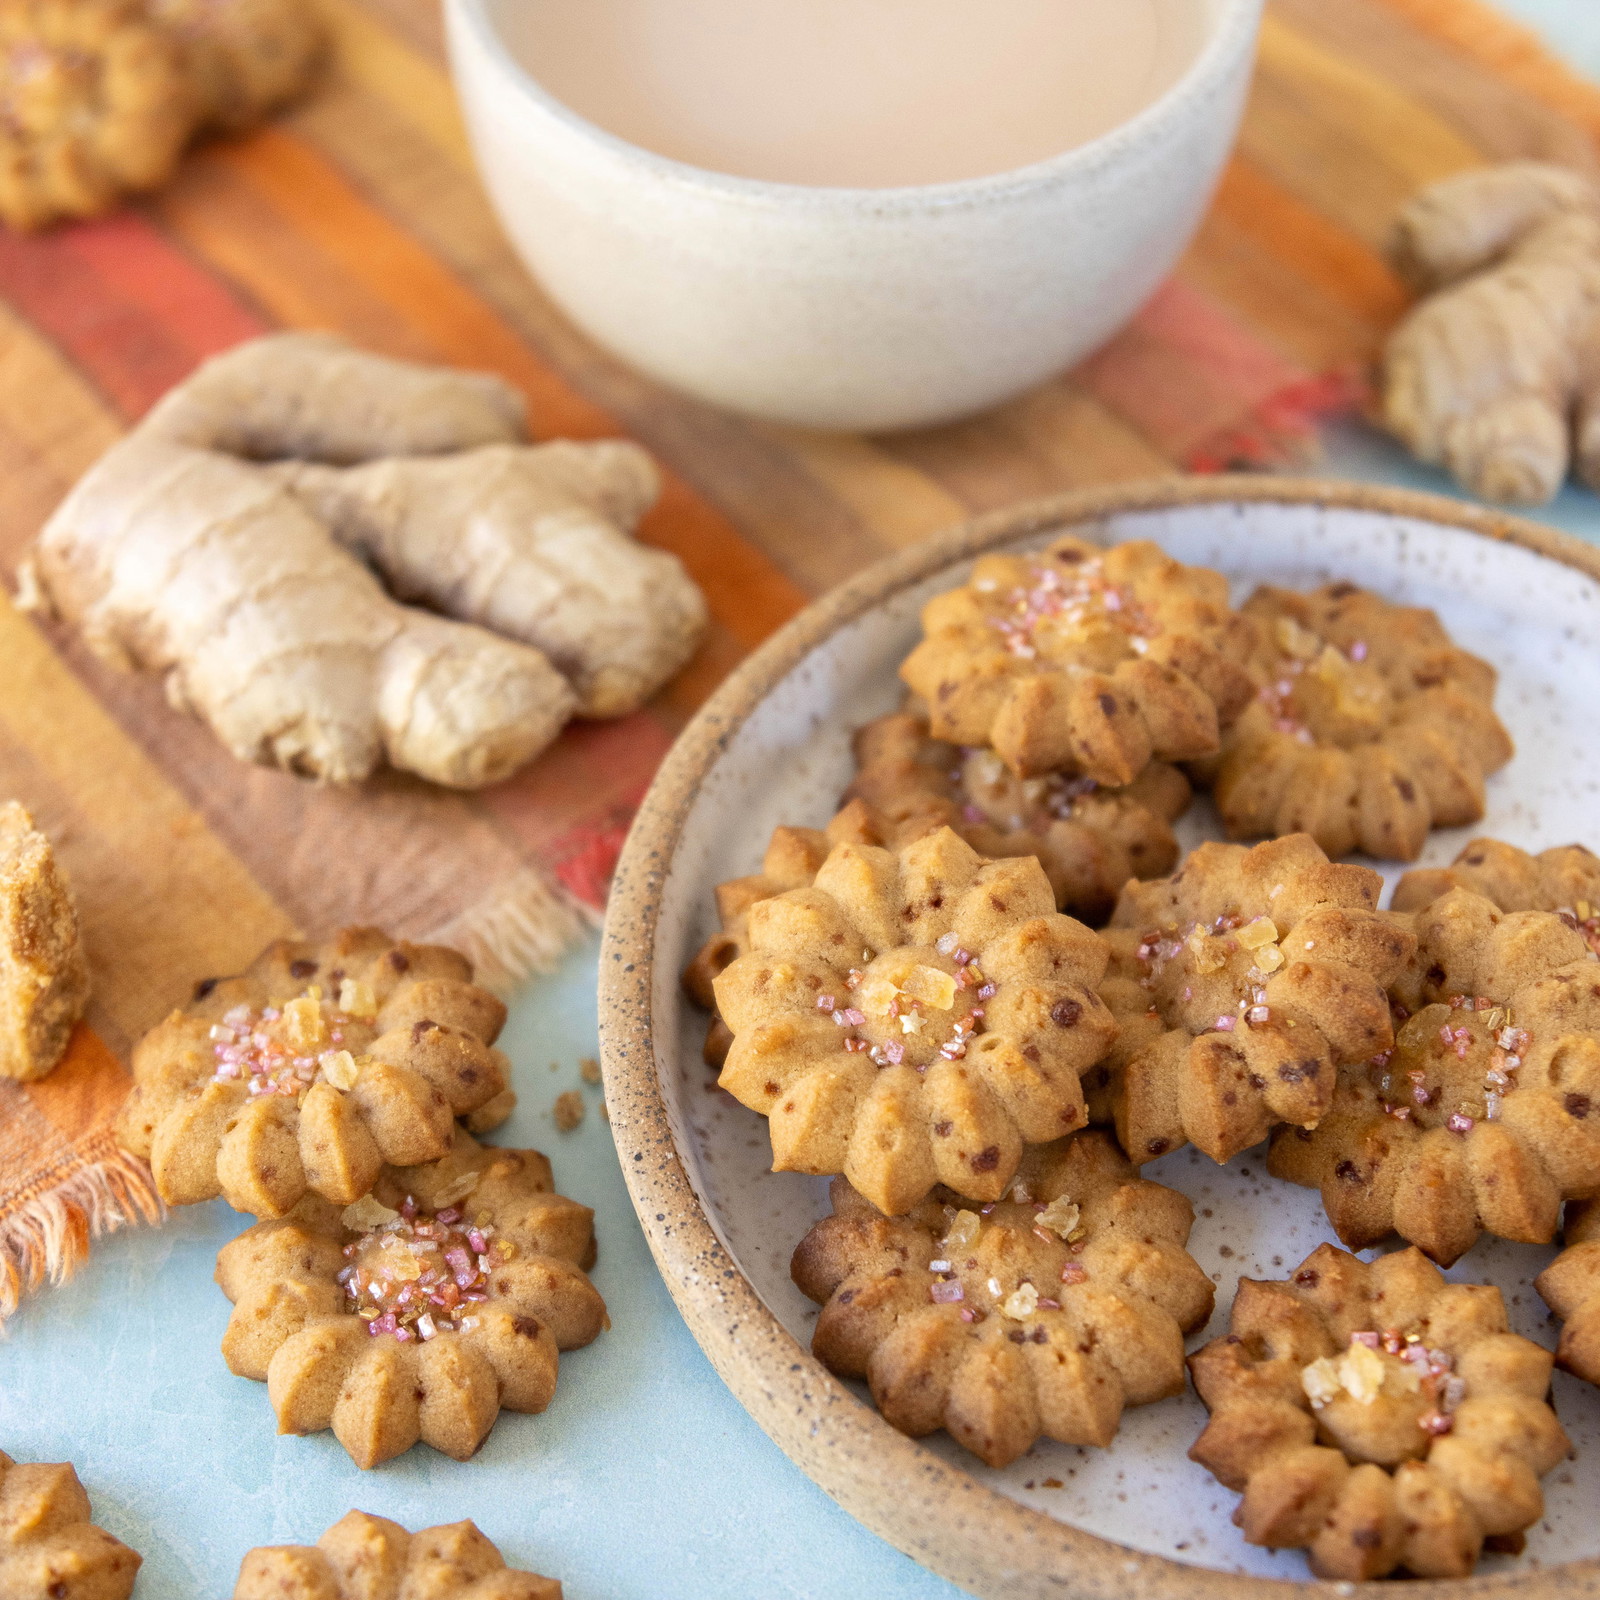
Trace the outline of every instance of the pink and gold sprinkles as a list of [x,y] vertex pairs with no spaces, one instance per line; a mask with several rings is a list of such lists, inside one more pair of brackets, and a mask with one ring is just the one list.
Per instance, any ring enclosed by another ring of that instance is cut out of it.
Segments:
[[515,1245],[499,1236],[487,1212],[470,1217],[460,1205],[448,1205],[429,1215],[408,1195],[394,1212],[369,1196],[344,1211],[345,1225],[365,1230],[344,1248],[346,1263],[337,1277],[345,1292],[347,1310],[365,1322],[370,1335],[392,1334],[398,1342],[427,1341],[442,1333],[471,1332],[480,1322],[473,1309],[489,1300],[489,1272],[516,1255]]
[[[1163,629],[1152,613],[1126,590],[1106,579],[1103,562],[1096,558],[1076,562],[1070,571],[1040,564],[1034,568],[1031,587],[1017,586],[1006,597],[1007,611],[991,620],[1009,652],[1022,659],[1034,659],[1039,651],[1041,631],[1077,635],[1108,624],[1127,636],[1130,647],[1140,654]],[[982,580],[975,586],[984,589]]]
[[250,1096],[280,1095],[298,1098],[320,1078],[343,1091],[353,1086],[359,1070],[358,1058],[345,1045],[357,1042],[352,1028],[361,1027],[363,1041],[370,1033],[369,1024],[378,1009],[368,986],[347,979],[342,984],[339,1005],[330,1004],[317,984],[284,1005],[256,1009],[242,1005],[232,1008],[208,1032],[216,1064],[213,1082],[243,1082]]
[[1454,1358],[1446,1350],[1425,1347],[1418,1334],[1389,1329],[1353,1331],[1347,1350],[1339,1357],[1322,1357],[1302,1368],[1301,1387],[1316,1412],[1345,1395],[1364,1405],[1372,1405],[1381,1395],[1421,1397],[1422,1408],[1415,1423],[1423,1434],[1436,1438],[1452,1431],[1454,1413],[1467,1395],[1466,1382],[1454,1372]]

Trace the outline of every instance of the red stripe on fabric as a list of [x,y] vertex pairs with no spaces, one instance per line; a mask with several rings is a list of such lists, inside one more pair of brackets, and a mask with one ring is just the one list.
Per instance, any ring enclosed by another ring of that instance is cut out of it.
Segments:
[[28,237],[0,233],[0,293],[50,340],[94,383],[127,421],[137,418],[204,356],[267,327],[137,213]]

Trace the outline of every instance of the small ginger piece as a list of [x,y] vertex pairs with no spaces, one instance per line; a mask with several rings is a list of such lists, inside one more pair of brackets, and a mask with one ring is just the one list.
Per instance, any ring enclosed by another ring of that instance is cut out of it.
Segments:
[[330,782],[359,782],[384,762],[449,787],[474,788],[500,780],[540,753],[573,714],[618,716],[636,708],[688,659],[706,620],[703,598],[673,557],[635,544],[625,532],[656,496],[655,468],[637,447],[620,442],[523,446],[523,399],[500,378],[384,359],[324,334],[284,334],[248,342],[202,365],[89,471],[46,524],[24,569],[23,603],[79,625],[93,650],[112,665],[161,673],[173,705],[198,713],[236,756]]
[[89,996],[89,980],[72,894],[46,837],[35,828],[28,812],[16,801],[0,806],[0,1076],[28,1082],[46,1076],[58,1063]]
[[579,1064],[580,1076],[584,1082],[593,1085],[600,1085],[603,1080],[602,1070],[598,1060],[591,1057],[585,1057],[580,1060]]
[[1600,187],[1581,174],[1543,163],[1519,162],[1461,173],[1423,191],[1399,214],[1389,250],[1400,273],[1428,296],[1391,335],[1383,360],[1381,419],[1421,460],[1445,467],[1468,490],[1486,500],[1535,506],[1555,496],[1573,464],[1584,483],[1600,488],[1600,207]]

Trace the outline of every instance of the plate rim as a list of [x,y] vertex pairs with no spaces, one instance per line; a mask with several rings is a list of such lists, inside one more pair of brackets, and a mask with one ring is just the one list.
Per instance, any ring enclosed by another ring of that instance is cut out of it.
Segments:
[[[631,1201],[669,1292],[702,1350],[744,1408],[793,1462],[858,1521],[919,1563],[987,1600],[1286,1600],[1323,1588],[1345,1596],[1378,1595],[1387,1581],[1331,1584],[1230,1573],[1128,1548],[1015,1501],[891,1427],[780,1324],[718,1239],[691,1184],[673,1135],[655,1064],[652,1015],[653,955],[661,889],[698,788],[739,728],[783,677],[829,636],[901,590],[1000,543],[1123,514],[1231,504],[1272,504],[1409,517],[1532,550],[1600,581],[1600,549],[1535,521],[1424,492],[1324,479],[1220,475],[1204,478],[1168,477],[1045,497],[974,517],[869,566],[806,606],[733,671],[675,740],[642,802],[620,857],[603,927],[599,979],[600,1048],[611,1129]],[[1600,1593],[1600,1556],[1552,1566],[1456,1579],[1406,1581],[1405,1594],[1418,1600],[1572,1600]]]

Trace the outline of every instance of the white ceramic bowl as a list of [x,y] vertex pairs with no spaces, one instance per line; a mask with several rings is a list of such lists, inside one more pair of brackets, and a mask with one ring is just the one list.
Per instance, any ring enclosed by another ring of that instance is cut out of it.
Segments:
[[[1310,1595],[1421,1600],[1595,1600],[1600,1587],[1600,1393],[1563,1372],[1553,1380],[1557,1409],[1578,1453],[1545,1479],[1546,1509],[1522,1556],[1488,1555],[1473,1580],[1303,1587],[1304,1557],[1246,1546],[1229,1520],[1237,1499],[1185,1455],[1206,1420],[1193,1392],[1129,1411],[1111,1448],[1094,1451],[1044,1440],[1003,1470],[986,1468],[942,1434],[917,1442],[897,1434],[870,1405],[863,1386],[833,1379],[808,1352],[816,1312],[788,1275],[794,1245],[828,1209],[826,1180],[772,1171],[764,1122],[717,1089],[699,1054],[707,1018],[682,996],[679,973],[715,926],[713,884],[752,871],[774,824],[823,824],[851,775],[850,730],[900,702],[896,667],[917,638],[923,602],[965,577],[981,552],[1034,549],[1065,529],[1105,542],[1150,537],[1179,559],[1225,570],[1241,598],[1260,582],[1303,588],[1344,577],[1402,603],[1434,607],[1457,640],[1501,669],[1497,705],[1519,743],[1515,760],[1490,780],[1484,821],[1430,836],[1422,865],[1446,864],[1476,831],[1531,848],[1595,838],[1600,751],[1586,734],[1600,693],[1600,552],[1556,532],[1439,498],[1365,486],[1262,478],[1164,479],[1045,501],[988,516],[874,565],[807,609],[743,664],[680,735],[644,801],[617,869],[600,963],[601,1042],[611,1129],[639,1218],[674,1299],[711,1361],[770,1436],[849,1511],[909,1554],[987,1600],[1305,1600]],[[1216,1318],[1189,1346],[1224,1332],[1239,1277],[1280,1278],[1319,1243],[1333,1240],[1316,1193],[1265,1176],[1259,1148],[1220,1168],[1186,1146],[1143,1170],[1189,1196],[1198,1214],[1189,1248],[1218,1285]],[[1556,1251],[1484,1237],[1448,1275],[1501,1287],[1515,1330],[1549,1347],[1557,1332],[1530,1283]],[[1222,830],[1203,799],[1179,823],[1185,849]]]
[[1168,274],[1198,225],[1235,136],[1250,73],[1262,0],[1208,0],[1207,41],[1190,69],[1166,95],[1105,137],[1014,173],[939,185],[878,190],[810,188],[719,175],[658,156],[598,129],[547,95],[504,45],[500,23],[510,9],[536,0],[446,0],[454,75],[480,167],[500,216],[524,259],[570,316],[599,341],[652,377],[715,403],[776,420],[829,429],[888,430],[944,421],[988,407],[1067,367],[1107,340]]

